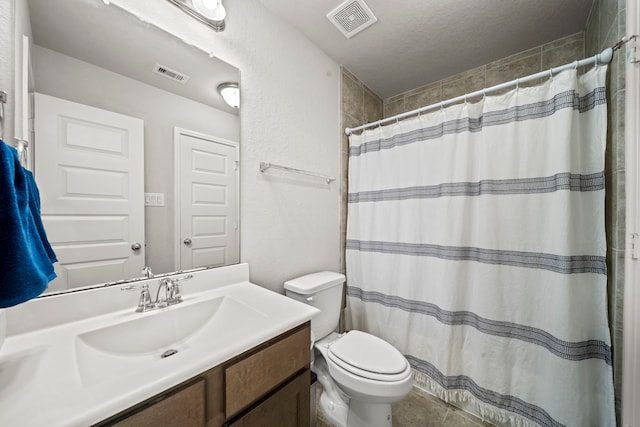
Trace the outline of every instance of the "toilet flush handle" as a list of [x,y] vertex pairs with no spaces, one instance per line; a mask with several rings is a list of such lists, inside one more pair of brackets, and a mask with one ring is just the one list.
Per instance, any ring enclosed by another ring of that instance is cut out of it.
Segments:
[[312,296],[308,296],[310,297],[306,297],[306,301],[310,302],[313,301],[314,301],[314,297]]

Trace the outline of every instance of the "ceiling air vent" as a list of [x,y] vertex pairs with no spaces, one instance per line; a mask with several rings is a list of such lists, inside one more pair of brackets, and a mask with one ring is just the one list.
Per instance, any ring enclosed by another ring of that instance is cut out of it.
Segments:
[[362,0],[348,0],[327,14],[327,18],[336,26],[345,37],[350,38],[375,23],[377,19],[366,3]]
[[190,77],[184,74],[172,69],[163,66],[157,63],[154,67],[153,72],[154,72],[163,76],[171,79],[180,83],[184,84],[188,81]]

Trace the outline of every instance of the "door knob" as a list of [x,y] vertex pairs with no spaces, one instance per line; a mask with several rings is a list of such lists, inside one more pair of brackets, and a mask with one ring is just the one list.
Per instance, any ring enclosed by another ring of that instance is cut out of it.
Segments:
[[183,242],[184,244],[188,246],[191,245],[192,241],[190,238],[185,238]]
[[139,251],[142,247],[143,246],[139,243],[137,242],[131,245],[131,249],[134,251]]

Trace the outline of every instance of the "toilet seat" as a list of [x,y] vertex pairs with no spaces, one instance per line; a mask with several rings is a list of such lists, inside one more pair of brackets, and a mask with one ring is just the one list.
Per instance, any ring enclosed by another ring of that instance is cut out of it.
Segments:
[[410,367],[405,357],[394,347],[380,338],[364,332],[355,330],[349,332],[330,345],[327,352],[328,360],[346,371],[358,376],[372,380],[386,382],[402,381],[406,378]]

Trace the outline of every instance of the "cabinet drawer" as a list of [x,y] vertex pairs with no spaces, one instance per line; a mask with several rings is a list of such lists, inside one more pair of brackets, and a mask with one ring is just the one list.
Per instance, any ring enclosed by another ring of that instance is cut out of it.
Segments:
[[305,370],[261,403],[233,422],[229,424],[229,427],[270,427],[274,426],[283,427],[301,427],[308,426],[310,422],[310,370]]
[[152,401],[143,409],[128,416],[112,423],[107,423],[106,425],[117,427],[155,427],[159,426],[168,427],[203,427],[205,424],[205,407],[204,400],[205,384],[204,380],[198,380],[197,382],[169,395],[161,396],[158,401]]
[[310,364],[310,330],[308,322],[304,327],[293,333],[225,368],[225,414],[227,419],[261,398]]

